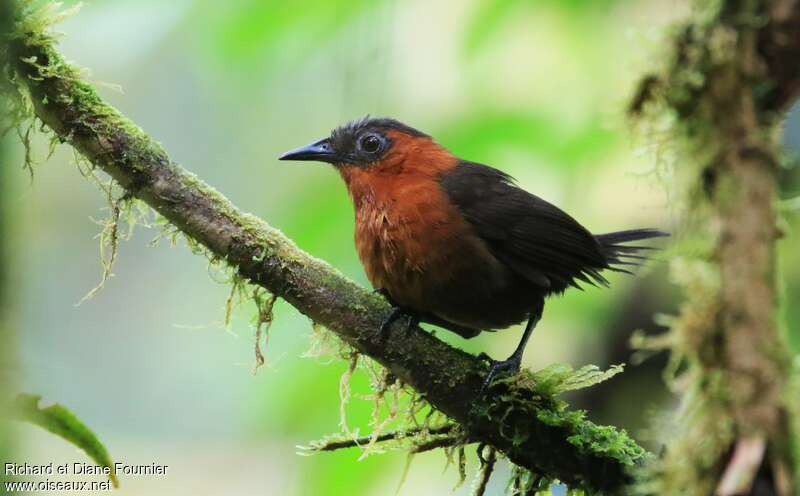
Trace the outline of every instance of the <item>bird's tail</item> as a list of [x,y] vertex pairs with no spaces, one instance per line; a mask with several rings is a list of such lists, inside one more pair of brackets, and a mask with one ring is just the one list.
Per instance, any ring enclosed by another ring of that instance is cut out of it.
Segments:
[[649,239],[668,236],[668,233],[651,228],[644,228],[613,232],[605,234],[595,235],[595,237],[600,244],[610,269],[619,272],[632,273],[623,267],[633,267],[641,265],[647,259],[646,252],[657,248],[646,246],[636,246],[626,245],[626,243]]

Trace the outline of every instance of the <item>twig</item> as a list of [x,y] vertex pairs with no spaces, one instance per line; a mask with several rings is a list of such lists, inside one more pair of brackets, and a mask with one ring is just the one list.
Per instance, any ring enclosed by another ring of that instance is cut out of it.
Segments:
[[[363,446],[373,441],[372,435],[366,435],[354,439],[350,439],[333,441],[324,441],[320,443],[316,443],[309,447],[310,451],[320,452],[331,451]],[[423,429],[419,428],[409,429],[409,430],[385,432],[374,438],[374,443],[380,443],[388,441],[399,440],[414,437],[423,433]],[[433,436],[441,435],[450,433],[454,427],[451,423],[441,427],[429,430],[426,434]]]
[[[481,461],[481,467],[478,473],[478,478],[474,493],[474,496],[484,496],[487,487],[495,466],[497,459],[496,451],[494,448],[481,445],[478,449],[478,455]],[[488,451],[488,456],[484,457],[483,454],[484,450]]]

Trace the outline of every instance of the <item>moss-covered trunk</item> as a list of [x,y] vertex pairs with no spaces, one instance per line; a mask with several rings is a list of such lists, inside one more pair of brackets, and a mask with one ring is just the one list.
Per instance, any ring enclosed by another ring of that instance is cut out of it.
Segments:
[[759,115],[748,76],[757,72],[755,46],[752,33],[746,33],[739,40],[740,61],[731,70],[714,81],[711,88],[716,121],[720,154],[715,162],[707,165],[704,184],[707,198],[713,208],[713,219],[720,226],[714,254],[719,267],[719,301],[717,325],[708,327],[709,336],[704,340],[705,350],[699,350],[703,366],[722,373],[727,397],[722,400],[729,406],[734,437],[728,450],[715,464],[721,469],[720,481],[716,485],[720,494],[741,494],[757,485],[771,485],[774,493],[784,495],[797,494],[793,491],[791,451],[786,448],[791,437],[786,420],[785,395],[790,368],[788,354],[777,324],[776,248],[779,232],[774,204],[777,200],[775,176],[778,164],[777,147],[770,124],[765,125]]
[[674,267],[685,284],[687,301],[672,330],[673,364],[687,365],[681,383],[684,393],[681,413],[662,462],[657,492],[665,494],[730,495],[753,494],[797,495],[788,402],[797,401],[787,395],[791,362],[777,321],[776,244],[781,235],[774,206],[777,199],[776,177],[780,151],[777,131],[782,113],[797,95],[797,54],[800,47],[800,14],[794,1],[741,0],[716,2],[698,1],[692,21],[678,29],[670,62],[662,74],[645,77],[632,111],[674,121],[675,144],[680,150],[677,175],[685,178],[690,203],[684,237],[698,239],[705,249],[680,256]]

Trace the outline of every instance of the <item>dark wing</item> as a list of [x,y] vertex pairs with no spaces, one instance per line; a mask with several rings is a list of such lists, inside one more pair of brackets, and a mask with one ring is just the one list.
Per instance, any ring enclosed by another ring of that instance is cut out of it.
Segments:
[[603,248],[593,235],[565,212],[513,184],[513,179],[505,173],[484,165],[462,160],[456,167],[441,177],[441,185],[451,201],[457,206],[478,235],[486,242],[494,255],[514,271],[547,293],[562,292],[569,286],[579,287],[577,281],[606,285],[607,281],[599,272],[610,267]]

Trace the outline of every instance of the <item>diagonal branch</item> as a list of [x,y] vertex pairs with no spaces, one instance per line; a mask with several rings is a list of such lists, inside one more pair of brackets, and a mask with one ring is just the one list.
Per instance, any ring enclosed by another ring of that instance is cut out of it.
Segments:
[[[590,423],[581,412],[570,412],[553,395],[539,390],[531,381],[515,380],[496,385],[481,402],[476,398],[487,370],[486,364],[473,356],[451,346],[419,328],[396,324],[387,338],[381,338],[376,330],[390,309],[384,299],[353,283],[326,263],[300,250],[292,241],[260,219],[240,211],[222,195],[170,159],[160,145],[104,101],[55,50],[53,40],[42,32],[26,31],[11,36],[9,60],[18,82],[28,89],[36,116],[63,142],[68,143],[96,166],[112,176],[129,194],[144,201],[187,235],[235,268],[250,281],[283,298],[314,321],[326,326],[352,347],[378,361],[400,379],[424,395],[427,401],[469,430],[471,439],[494,446],[515,463],[544,476],[589,489],[614,491],[632,479],[628,470],[646,458],[646,453],[623,432]],[[30,25],[18,18],[17,29]]]

